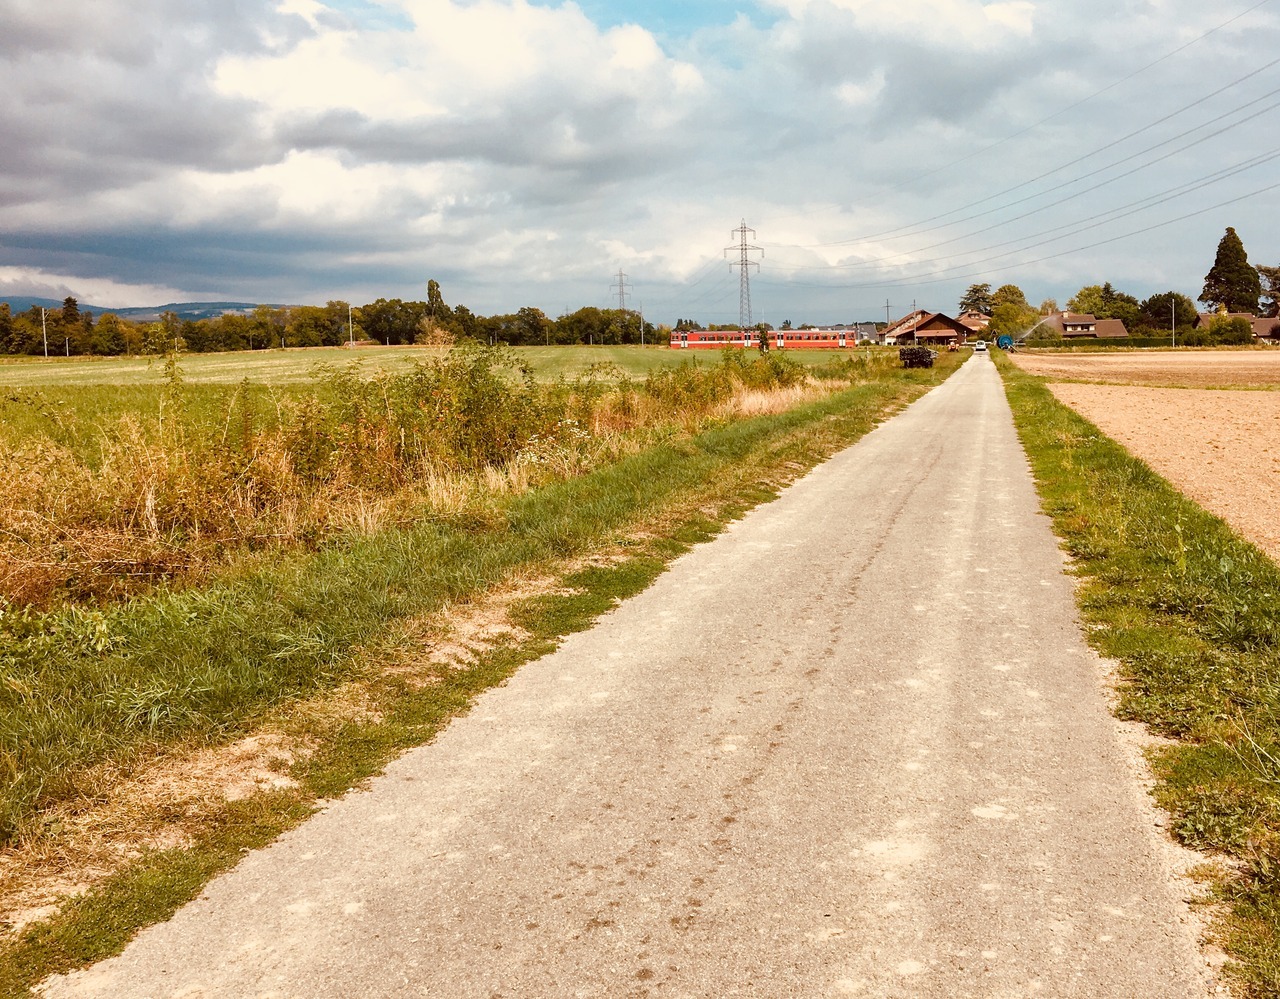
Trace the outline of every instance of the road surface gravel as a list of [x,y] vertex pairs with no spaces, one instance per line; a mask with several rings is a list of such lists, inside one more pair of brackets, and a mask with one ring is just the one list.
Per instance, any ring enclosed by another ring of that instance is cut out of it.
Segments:
[[710,542],[681,557],[655,585],[478,701],[431,745],[406,754],[366,791],[352,793],[219,879],[168,923],[145,930],[120,957],[45,985],[48,997],[486,997],[577,996],[1202,997],[1212,986],[1162,840],[1105,701],[1099,665],[1082,642],[1061,555],[1041,513],[994,365],[975,357],[942,386]]

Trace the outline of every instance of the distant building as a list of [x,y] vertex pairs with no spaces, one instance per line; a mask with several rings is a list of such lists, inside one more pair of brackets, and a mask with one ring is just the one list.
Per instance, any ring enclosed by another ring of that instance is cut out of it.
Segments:
[[1193,327],[1197,329],[1207,327],[1209,323],[1220,315],[1224,315],[1228,318],[1240,318],[1249,322],[1253,332],[1254,337],[1272,342],[1280,342],[1280,318],[1272,317],[1259,317],[1249,313],[1199,313]]
[[888,325],[884,330],[880,339],[885,345],[905,345],[909,344],[924,345],[935,344],[946,345],[953,341],[959,344],[964,344],[972,330],[958,321],[944,314],[917,310]]
[[962,313],[957,317],[957,321],[968,328],[971,332],[984,332],[988,329],[990,322],[990,317],[982,312],[976,311],[967,311]]
[[1053,313],[1038,324],[1045,330],[1055,332],[1065,339],[1080,338],[1123,338],[1129,335],[1123,321],[1116,319],[1097,319],[1093,315],[1067,312]]

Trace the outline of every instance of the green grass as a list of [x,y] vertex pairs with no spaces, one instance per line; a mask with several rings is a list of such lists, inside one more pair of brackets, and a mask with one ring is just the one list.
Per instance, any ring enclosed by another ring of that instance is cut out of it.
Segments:
[[[92,461],[103,436],[127,416],[153,419],[162,411],[166,393],[165,358],[0,358],[0,444],[16,447],[33,438],[49,439]],[[442,357],[442,349],[418,347],[383,348],[318,348],[181,355],[182,397],[188,419],[195,425],[217,425],[233,399],[250,401],[268,422],[276,404],[309,393],[324,394],[324,371],[356,365],[367,376],[379,371],[404,372],[417,363]],[[565,347],[517,347],[511,352],[516,361],[532,368],[538,381],[575,380],[596,365],[611,365],[619,375],[639,380],[656,371],[691,363],[710,368],[720,363],[719,351],[674,350],[664,347]],[[863,356],[862,352],[788,349],[783,355],[809,368],[818,368],[840,358]]]
[[[181,355],[184,377],[188,383],[232,386],[244,381],[275,386],[310,381],[321,365],[344,366],[354,362],[369,370],[401,371],[426,357],[440,356],[442,349],[425,347],[371,347],[354,349],[321,347]],[[94,386],[133,386],[158,385],[163,382],[163,359],[143,357],[55,357],[45,358],[0,358],[0,386],[15,388]],[[657,369],[696,359],[699,363],[714,364],[719,360],[717,350],[680,350],[659,346],[555,346],[513,348],[520,359],[533,368],[538,379],[574,378],[596,364],[612,364],[631,378],[642,378]],[[848,351],[787,349],[785,355],[809,366],[821,364]]]
[[[224,807],[190,850],[154,852],[0,949],[0,996],[20,995],[48,974],[92,963],[118,951],[135,929],[166,917],[237,857],[303,818],[316,798],[337,795],[379,770],[405,748],[428,741],[479,694],[654,579],[670,559],[776,492],[776,485],[861,437],[890,409],[907,402],[954,370],[957,357],[930,371],[898,372],[785,413],[732,423],[685,441],[653,448],[583,476],[516,497],[502,506],[497,525],[426,523],[365,538],[345,538],[311,555],[281,555],[199,590],[157,595],[103,612],[68,611],[23,625],[11,620],[8,644],[0,649],[0,760],[9,760],[2,819],[10,835],[41,836],[40,808],[94,793],[92,767],[108,759],[121,767],[164,746],[227,742],[273,718],[290,725],[289,705],[353,679],[366,684],[377,706],[378,721],[358,720],[305,733],[322,741],[318,752],[294,769],[302,787]],[[474,596],[516,570],[546,569],[602,546],[631,552],[621,564],[577,572],[563,579],[571,593],[531,599],[516,608],[517,621],[531,636],[519,647],[494,649],[463,670],[439,667],[437,684],[417,688],[374,666],[414,652],[406,621]],[[628,540],[639,529],[645,541]]]
[[1021,437],[1032,464],[1044,503],[1081,579],[1078,600],[1091,645],[1117,663],[1122,682],[1118,712],[1177,742],[1149,755],[1157,779],[1156,798],[1173,815],[1173,833],[1189,846],[1232,859],[1236,873],[1217,885],[1225,909],[1218,926],[1242,995],[1280,997],[1280,567],[1218,519],[1188,499],[1087,421],[1056,401],[1040,379],[1027,376],[997,355]]

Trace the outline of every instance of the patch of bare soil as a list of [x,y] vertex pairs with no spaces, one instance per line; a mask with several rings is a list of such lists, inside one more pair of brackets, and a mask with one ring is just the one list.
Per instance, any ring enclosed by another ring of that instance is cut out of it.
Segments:
[[224,802],[245,799],[262,790],[278,790],[296,786],[286,772],[293,761],[309,752],[303,741],[264,731],[224,747],[196,749],[163,757],[126,776],[102,767],[100,783],[109,797],[105,802],[63,806],[45,815],[47,834],[34,842],[0,852],[0,930],[14,931],[54,913],[61,900],[82,892],[148,850],[170,848],[189,843],[202,822]]
[[1017,365],[1029,374],[1061,380],[1192,388],[1249,388],[1280,389],[1280,348],[1233,350],[1121,351],[1078,353],[1015,353],[1008,355]]
[[1233,528],[1280,562],[1280,393],[1242,392],[1085,384],[1051,384],[1050,388],[1058,399],[1081,414],[1204,507],[1227,521]]

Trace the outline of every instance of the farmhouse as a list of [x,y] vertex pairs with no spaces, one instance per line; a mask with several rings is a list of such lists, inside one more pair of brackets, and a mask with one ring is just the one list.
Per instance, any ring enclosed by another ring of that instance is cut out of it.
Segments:
[[972,330],[958,321],[942,313],[933,313],[922,310],[916,310],[888,326],[883,332],[883,341],[886,345],[919,344],[947,344],[952,341],[963,344]]
[[1122,320],[1114,319],[1097,319],[1093,315],[1066,312],[1052,314],[1043,320],[1041,326],[1048,331],[1053,331],[1065,339],[1078,338],[1113,338],[1128,337],[1128,332]]
[[973,332],[977,333],[986,331],[989,327],[990,323],[990,317],[981,312],[972,310],[961,313],[956,320]]

